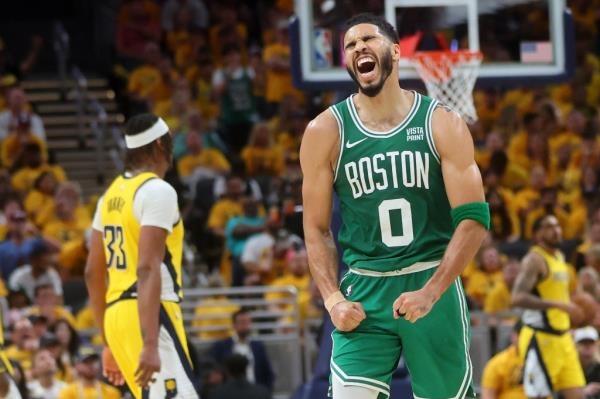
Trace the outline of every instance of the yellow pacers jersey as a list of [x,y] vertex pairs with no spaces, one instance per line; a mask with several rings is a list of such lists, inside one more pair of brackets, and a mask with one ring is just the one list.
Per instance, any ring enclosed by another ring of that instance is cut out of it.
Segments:
[[[558,252],[554,254],[549,253],[539,246],[535,246],[530,250],[542,256],[547,266],[547,276],[535,286],[533,294],[539,296],[541,299],[567,303],[570,301],[569,288],[569,272],[562,253]],[[568,313],[556,308],[551,308],[545,311],[539,310],[526,310],[523,315],[523,323],[537,330],[546,331],[552,333],[563,333],[570,329],[570,319]]]
[[[103,239],[109,279],[106,301],[111,303],[120,299],[135,297],[137,293],[138,242],[140,235],[141,227],[134,211],[134,198],[139,188],[150,180],[160,178],[152,173],[142,173],[132,177],[121,176],[117,177],[106,191],[101,204],[100,215],[103,228]],[[179,302],[182,296],[181,287],[181,263],[183,240],[183,226],[181,218],[167,237],[165,257],[161,266],[161,300]]]

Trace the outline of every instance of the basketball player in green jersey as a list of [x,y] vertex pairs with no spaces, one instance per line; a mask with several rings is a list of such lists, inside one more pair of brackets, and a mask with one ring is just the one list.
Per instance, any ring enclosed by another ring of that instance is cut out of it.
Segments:
[[[329,108],[308,124],[299,155],[303,172],[304,226],[311,272],[325,301],[325,305],[336,328],[332,334],[331,386],[334,399],[379,399],[388,397],[391,376],[402,353],[410,374],[415,398],[440,399],[474,397],[469,349],[469,317],[459,275],[478,249],[489,226],[489,208],[485,202],[481,176],[474,159],[473,141],[466,125],[458,114],[439,104],[435,100],[400,88],[397,77],[400,54],[397,32],[382,18],[363,13],[349,20],[343,42],[347,69],[359,88],[358,93]],[[338,237],[349,271],[337,285],[338,258],[330,227],[332,197],[335,190],[340,201],[342,224]]]

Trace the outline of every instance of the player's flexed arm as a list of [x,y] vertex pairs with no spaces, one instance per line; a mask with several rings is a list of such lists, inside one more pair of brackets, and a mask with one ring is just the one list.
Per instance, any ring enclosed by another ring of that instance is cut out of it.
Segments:
[[433,113],[432,124],[434,142],[440,156],[443,177],[446,193],[452,209],[452,218],[456,228],[438,268],[424,287],[420,290],[401,294],[392,306],[395,319],[402,316],[413,323],[428,314],[435,303],[460,274],[479,249],[489,223],[489,210],[484,200],[484,192],[480,172],[474,160],[474,149],[472,137],[466,125],[459,115],[444,108],[437,108]]
[[366,316],[360,303],[346,301],[338,288],[337,279],[338,257],[333,237],[330,228],[333,190],[334,168],[338,153],[339,140],[337,123],[329,111],[325,111],[309,123],[304,134],[300,151],[300,160],[303,173],[303,203],[304,213],[303,222],[309,260],[309,268],[325,302],[326,307],[336,328],[341,331],[350,331],[357,327]]

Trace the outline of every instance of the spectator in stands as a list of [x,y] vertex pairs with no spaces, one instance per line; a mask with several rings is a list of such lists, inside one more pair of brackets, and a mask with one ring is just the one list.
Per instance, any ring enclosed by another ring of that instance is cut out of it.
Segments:
[[40,338],[40,349],[48,350],[54,359],[57,365],[57,370],[56,377],[61,381],[69,383],[73,381],[75,374],[70,359],[68,359],[57,336],[53,332],[49,332]]
[[87,209],[81,205],[81,190],[78,184],[73,182],[66,182],[61,184],[57,190],[55,197],[55,204],[53,212],[54,217],[46,222],[43,228],[43,233],[47,236],[55,239],[64,244],[74,240],[80,240],[84,238],[86,230],[91,224],[91,218]]
[[31,321],[35,336],[39,339],[47,333],[49,325],[48,320],[45,316],[41,315],[31,315],[27,317]]
[[8,358],[17,362],[26,370],[30,370],[33,353],[39,348],[39,339],[35,335],[31,321],[26,318],[22,318],[15,322],[11,337],[12,344],[6,349],[5,353]]
[[226,372],[223,366],[213,361],[208,361],[203,363],[199,369],[201,370],[201,398],[213,398],[213,393],[216,388],[224,383],[226,379]]
[[[238,305],[231,301],[224,295],[215,295],[202,298],[198,303],[194,313],[196,318],[192,323],[192,327],[222,327],[219,329],[207,329],[199,331],[197,335],[199,338],[207,340],[222,339],[229,337],[233,332],[233,328],[232,315],[240,309]],[[216,274],[213,274],[208,277],[208,288],[224,288],[224,283],[222,277]]]
[[299,92],[295,89],[292,83],[290,57],[290,46],[288,34],[288,20],[282,19],[276,22],[276,27],[274,41],[266,45],[263,52],[263,58],[267,66],[266,85],[266,100],[269,106],[269,117],[277,112],[280,103],[284,96],[289,95],[293,95],[300,96]]
[[25,114],[19,117],[16,125],[2,141],[1,150],[1,158],[2,164],[10,170],[15,171],[21,168],[24,162],[23,158],[25,149],[29,145],[37,145],[40,149],[42,161],[47,160],[47,155],[46,142],[33,134],[30,129],[30,123],[29,116]]
[[160,7],[152,1],[148,0],[129,0],[123,2],[117,18],[116,47],[118,52],[121,56],[128,57],[134,60],[140,60],[144,58],[145,47],[150,43],[158,43],[161,37],[160,24]]
[[[600,220],[592,219],[588,229],[585,235],[584,240],[576,249],[575,253],[575,257],[573,263],[576,268],[579,269],[587,265],[586,256],[589,250],[592,246],[600,244]],[[600,273],[600,264],[598,270]]]
[[467,294],[474,304],[480,309],[482,308],[486,298],[494,287],[496,285],[501,283],[503,279],[502,269],[503,267],[503,262],[499,252],[495,246],[489,246],[487,247],[482,247],[479,252],[477,258],[477,264],[478,268],[470,277],[466,285],[465,290]]
[[517,215],[510,207],[505,200],[501,192],[495,189],[489,189],[486,193],[486,198],[490,207],[491,229],[494,239],[499,240],[516,241],[520,235],[520,221]]
[[271,390],[273,386],[274,376],[270,361],[265,347],[263,343],[250,337],[252,329],[252,320],[249,310],[244,308],[233,314],[233,319],[234,334],[229,338],[215,342],[211,349],[211,354],[216,361],[222,363],[226,358],[232,354],[238,354],[244,356],[248,361],[247,366],[243,368],[248,381],[261,385]]
[[513,208],[521,219],[524,220],[528,213],[538,205],[541,194],[541,190],[546,186],[546,172],[544,168],[538,165],[533,167],[530,172],[530,178],[529,185],[518,192],[514,197]]
[[584,394],[586,399],[600,399],[600,379],[599,338],[597,330],[594,327],[589,326],[577,329],[573,333],[573,334],[579,357],[585,376],[587,385],[584,389]]
[[527,397],[524,392],[522,383],[523,379],[523,366],[518,354],[517,344],[520,327],[520,323],[516,323],[513,331],[511,335],[511,345],[503,351],[497,354],[489,360],[484,369],[481,385],[482,389],[482,399],[526,399]]
[[265,217],[259,215],[259,209],[257,201],[249,195],[242,199],[242,204],[243,214],[232,218],[228,221],[225,230],[226,245],[232,256],[232,266],[233,270],[232,281],[232,286],[239,286],[244,285],[245,276],[246,274],[243,266],[240,260],[245,245],[249,238],[264,231],[266,227],[266,222]]
[[190,115],[198,111],[197,110],[191,101],[191,92],[189,83],[185,78],[180,78],[174,82],[172,95],[156,104],[154,108],[154,113],[163,118],[173,132],[188,131],[188,123]]
[[216,65],[226,63],[225,59],[226,55],[224,49],[233,45],[238,46],[240,54],[243,60],[246,60],[246,45],[248,37],[248,30],[245,24],[238,21],[238,13],[235,4],[222,4],[216,3],[215,5],[216,15],[218,22],[209,28],[209,41],[212,57]]
[[12,187],[17,191],[24,194],[30,191],[33,187],[38,176],[45,172],[52,173],[58,182],[64,182],[66,178],[65,172],[60,166],[48,164],[44,159],[44,156],[38,144],[34,143],[30,143],[25,145],[18,161],[18,166],[11,180]]
[[150,99],[152,94],[161,83],[161,74],[159,68],[162,59],[159,46],[153,42],[149,42],[144,46],[143,59],[144,63],[133,70],[128,78],[127,91],[132,101],[145,104]]
[[244,160],[248,176],[260,177],[281,176],[284,170],[285,162],[284,156],[278,147],[276,147],[273,135],[269,128],[269,125],[265,123],[256,123],[252,129],[248,143],[243,149],[240,156]]
[[209,20],[209,12],[203,0],[167,0],[162,7],[161,23],[164,30],[168,32],[174,30],[174,21],[175,17],[181,9],[187,9],[191,16],[190,20],[191,24],[190,28],[204,30],[208,28]]
[[179,159],[177,166],[180,178],[187,180],[190,187],[194,187],[201,178],[213,178],[217,175],[224,175],[231,170],[231,166],[223,154],[218,150],[214,148],[205,148],[203,134],[195,131],[190,131],[187,135],[187,143],[188,153]]
[[20,62],[17,61],[9,51],[3,39],[0,36],[0,77],[10,77],[16,80],[19,80],[26,76],[33,68],[36,65],[38,57],[44,41],[41,35],[35,34],[31,36],[31,46],[25,58]]
[[55,359],[47,349],[40,349],[33,355],[31,374],[32,379],[27,385],[31,399],[58,399],[59,392],[64,388],[65,384],[64,382],[59,380],[55,375],[58,371]]
[[86,398],[101,399],[117,399],[121,398],[120,392],[115,388],[101,381],[99,377],[100,369],[100,358],[96,351],[92,347],[84,346],[78,352],[76,360],[77,381],[73,382],[62,389],[59,394],[59,399],[78,399],[82,397]]
[[256,106],[253,91],[254,71],[250,68],[242,65],[239,44],[230,44],[223,48],[224,63],[222,68],[216,69],[213,74],[212,83],[215,96],[220,102],[220,114],[219,121],[220,129],[225,140],[230,149],[237,152],[246,144],[252,126],[257,120]]
[[1,276],[4,281],[8,281],[11,274],[17,267],[26,263],[29,261],[29,257],[36,244],[42,238],[29,238],[31,232],[33,227],[28,223],[26,215],[22,208],[21,204],[16,199],[5,203],[5,214],[7,221],[7,226],[6,239],[0,243],[0,270]]
[[246,372],[249,362],[248,358],[239,354],[234,354],[225,359],[224,363],[230,378],[230,379],[223,384],[215,388],[211,396],[214,399],[235,399],[239,398],[252,399],[270,399],[272,396],[268,389],[263,386],[249,382]]
[[60,296],[56,293],[52,284],[42,284],[35,287],[34,294],[34,306],[30,307],[26,312],[26,315],[44,315],[52,325],[57,320],[63,319],[73,326],[76,324],[73,316],[66,308],[61,305],[63,301],[62,296]]
[[195,103],[204,118],[211,123],[218,115],[219,110],[218,105],[213,98],[212,75],[215,68],[210,55],[205,53],[206,49],[201,49],[198,53],[196,63],[185,72],[185,76],[192,85],[195,96]]
[[566,239],[573,239],[578,231],[580,226],[583,227],[585,220],[575,220],[562,208],[558,206],[557,199],[557,190],[553,187],[546,187],[540,191],[539,205],[529,210],[525,219],[525,238],[529,240],[533,238],[533,225],[535,221],[544,216],[551,214],[556,216],[563,230],[563,237]]
[[238,177],[234,176],[227,179],[225,195],[214,204],[210,211],[208,219],[207,226],[216,236],[225,238],[225,227],[230,219],[243,213],[241,200],[243,193],[243,181]]
[[46,208],[53,209],[54,207],[54,197],[58,186],[58,182],[54,174],[48,170],[38,175],[34,181],[32,190],[27,195],[24,202],[25,210],[32,221],[39,227],[43,224],[39,222],[37,217],[41,210]]
[[45,140],[45,132],[43,123],[40,117],[36,114],[32,112],[28,103],[26,95],[23,89],[19,87],[14,87],[7,93],[8,105],[8,110],[0,113],[0,141],[6,138],[10,132],[14,130],[19,125],[19,121],[26,120],[30,121],[28,127],[32,134],[36,136],[41,140]]
[[[580,270],[577,274],[577,291],[589,294],[598,301],[600,302],[600,275],[595,268],[590,266],[586,266]],[[600,246],[590,249],[590,253],[593,251],[595,256],[597,256],[596,260],[597,264],[600,264]]]
[[50,284],[58,295],[63,295],[62,283],[59,275],[52,266],[52,256],[54,252],[51,247],[42,240],[36,240],[29,255],[29,262],[15,270],[11,275],[8,284],[9,288],[14,291],[23,290],[27,295],[30,301],[34,301],[34,292],[36,286]]
[[56,335],[57,338],[60,345],[61,353],[60,358],[62,363],[66,365],[72,365],[81,344],[81,339],[76,329],[66,319],[58,319],[50,326],[49,330]]
[[488,314],[493,315],[500,312],[509,311],[511,308],[511,294],[513,285],[520,268],[520,261],[516,258],[510,258],[502,268],[502,280],[495,283],[493,287],[489,292],[485,299],[483,309]]

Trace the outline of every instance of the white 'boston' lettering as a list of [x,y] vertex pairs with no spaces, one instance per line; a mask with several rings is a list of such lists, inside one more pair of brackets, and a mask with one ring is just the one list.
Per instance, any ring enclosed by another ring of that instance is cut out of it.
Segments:
[[362,194],[361,184],[359,180],[355,161],[345,164],[346,177],[351,187],[353,196],[355,199],[361,196]]
[[387,174],[386,170],[378,165],[378,160],[380,161],[384,161],[386,157],[382,154],[377,154],[373,156],[373,167],[374,173],[382,175],[381,176],[381,181],[376,183],[376,188],[379,190],[384,190],[388,187]]
[[416,164],[417,186],[420,187],[425,187],[425,189],[429,189],[429,182],[428,178],[429,174],[429,153],[424,153],[425,160],[423,162],[423,158],[421,152],[416,152]]
[[372,169],[371,158],[367,157],[362,157],[358,162],[358,166],[360,178],[362,185],[363,190],[365,194],[370,194],[375,191],[375,185],[373,179]]
[[414,187],[415,183],[414,157],[413,152],[409,151],[403,151],[401,154],[402,169],[402,173],[403,185],[406,187]]
[[395,158],[399,155],[399,151],[390,151],[392,152],[387,152],[386,154],[390,159],[390,163],[392,171],[393,187],[394,188],[398,188],[398,181],[397,176],[396,163]]

